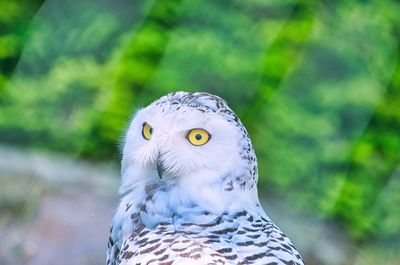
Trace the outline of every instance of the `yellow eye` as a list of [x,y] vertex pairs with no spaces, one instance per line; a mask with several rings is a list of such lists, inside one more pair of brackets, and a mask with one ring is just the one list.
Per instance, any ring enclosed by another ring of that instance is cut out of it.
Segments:
[[142,134],[143,138],[147,140],[150,140],[152,135],[153,129],[149,124],[145,123],[143,123]]
[[200,146],[206,144],[209,140],[211,137],[211,136],[206,130],[202,129],[193,129],[189,131],[186,137],[191,144],[196,146]]

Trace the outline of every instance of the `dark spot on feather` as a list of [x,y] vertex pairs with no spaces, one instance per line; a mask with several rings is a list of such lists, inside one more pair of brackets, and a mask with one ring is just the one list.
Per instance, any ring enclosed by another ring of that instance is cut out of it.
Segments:
[[134,254],[134,252],[128,251],[124,252],[122,254],[122,259],[130,259]]

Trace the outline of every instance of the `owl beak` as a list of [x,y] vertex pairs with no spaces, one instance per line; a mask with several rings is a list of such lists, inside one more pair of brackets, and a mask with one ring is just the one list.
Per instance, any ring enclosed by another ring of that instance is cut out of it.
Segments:
[[165,168],[163,164],[163,160],[161,159],[160,155],[159,155],[156,162],[157,171],[160,179],[161,179],[165,170]]

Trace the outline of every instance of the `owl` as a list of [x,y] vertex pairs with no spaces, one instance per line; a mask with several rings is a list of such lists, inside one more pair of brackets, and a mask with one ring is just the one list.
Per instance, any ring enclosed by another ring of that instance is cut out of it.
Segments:
[[303,264],[301,256],[288,238],[270,219],[265,213],[260,204],[257,193],[257,185],[258,173],[256,156],[247,131],[237,116],[220,97],[206,93],[173,92],[162,97],[136,113],[127,131],[121,166],[122,181],[120,191],[122,198],[113,220],[107,251],[107,265],[134,264]]

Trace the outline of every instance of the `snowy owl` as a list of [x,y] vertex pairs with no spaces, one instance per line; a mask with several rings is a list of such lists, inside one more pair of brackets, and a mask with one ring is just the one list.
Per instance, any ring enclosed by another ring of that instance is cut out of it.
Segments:
[[127,132],[122,161],[122,180],[120,192],[123,196],[113,220],[107,251],[107,265],[128,264],[303,264],[302,258],[289,239],[267,216],[260,205],[256,186],[258,177],[257,160],[248,133],[241,122],[223,99],[207,93],[174,92],[162,97],[136,113]]

